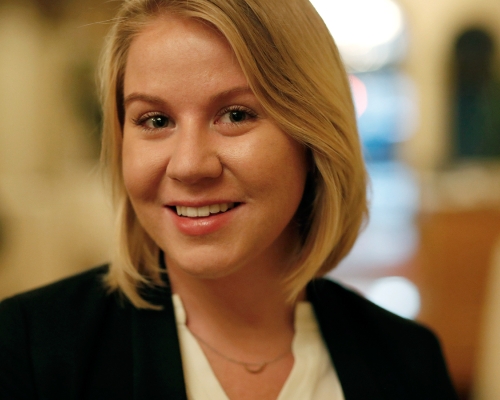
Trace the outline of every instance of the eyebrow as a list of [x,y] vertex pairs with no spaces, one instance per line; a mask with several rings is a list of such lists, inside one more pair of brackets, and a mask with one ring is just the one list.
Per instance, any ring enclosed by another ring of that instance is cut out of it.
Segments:
[[157,96],[153,96],[134,92],[129,95],[125,98],[123,102],[124,108],[126,108],[128,104],[129,104],[136,101],[140,101],[153,104],[161,104],[161,105],[165,104],[164,100]]
[[213,101],[217,100],[221,98],[228,97],[239,94],[245,94],[249,93],[253,94],[253,91],[251,90],[249,86],[239,86],[241,87],[236,87],[216,94],[209,99]]
[[[134,92],[129,95],[125,97],[123,104],[125,109],[128,104],[136,101],[140,101],[148,103],[153,104],[165,105],[166,103],[161,97],[149,95],[141,93]],[[249,86],[240,86],[216,94],[210,97],[210,101],[212,102],[217,100],[221,98],[228,97],[240,94],[253,93]]]

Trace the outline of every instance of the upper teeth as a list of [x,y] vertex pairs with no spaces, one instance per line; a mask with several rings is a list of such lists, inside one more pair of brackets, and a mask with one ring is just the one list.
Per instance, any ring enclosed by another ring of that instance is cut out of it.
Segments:
[[176,211],[179,216],[194,217],[204,217],[221,212],[224,212],[234,207],[234,203],[230,202],[232,203],[227,203],[215,204],[199,207],[176,206]]

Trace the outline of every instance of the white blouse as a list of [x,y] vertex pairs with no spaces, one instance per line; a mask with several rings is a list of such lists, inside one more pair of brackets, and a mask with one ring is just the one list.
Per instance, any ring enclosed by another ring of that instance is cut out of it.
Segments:
[[[294,357],[294,365],[277,399],[278,400],[344,400],[343,392],[334,367],[331,362],[328,351],[321,336],[311,303],[307,302],[298,302],[295,311],[295,333],[292,343],[292,350]],[[187,396],[189,400],[229,400],[213,371],[199,344],[186,325],[186,314],[180,297],[176,294],[172,295],[177,325]]]

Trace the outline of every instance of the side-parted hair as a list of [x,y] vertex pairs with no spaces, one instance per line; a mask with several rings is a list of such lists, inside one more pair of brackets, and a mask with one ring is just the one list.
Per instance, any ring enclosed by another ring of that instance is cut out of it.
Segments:
[[325,24],[308,0],[125,0],[118,13],[107,39],[101,62],[101,97],[104,117],[101,160],[110,177],[116,209],[118,240],[106,280],[110,291],[119,290],[138,308],[156,308],[141,296],[141,290],[146,287],[163,284],[158,260],[160,249],[139,223],[126,192],[122,172],[122,142],[124,118],[123,87],[127,56],[132,41],[155,19],[166,14],[197,19],[214,27],[226,38],[232,48],[253,92],[267,113],[283,131],[308,148],[312,165],[307,181],[304,197],[296,216],[301,234],[301,241],[298,245],[295,267],[284,273],[284,287],[290,299],[294,299],[310,280],[331,270],[350,251],[367,216],[366,186],[367,181],[348,78],[335,44]]

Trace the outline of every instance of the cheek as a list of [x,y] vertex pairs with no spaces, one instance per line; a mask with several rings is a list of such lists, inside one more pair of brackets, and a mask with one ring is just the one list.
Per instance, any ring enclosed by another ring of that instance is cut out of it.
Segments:
[[158,186],[161,182],[164,160],[161,159],[156,152],[129,139],[125,136],[124,138],[122,152],[122,170],[125,187],[132,201],[154,197],[157,191]]
[[285,200],[289,197],[291,202],[294,204],[294,213],[303,195],[308,170],[307,163],[306,151],[304,147],[295,142],[291,142],[280,155],[280,164],[281,168],[276,167],[275,172],[275,177],[279,182],[283,182],[283,187]]
[[248,178],[252,181],[254,187],[258,188],[268,196],[273,197],[282,207],[286,205],[294,209],[302,197],[306,179],[308,167],[305,147],[280,131],[272,132],[253,146],[252,151],[247,154],[246,158],[248,165],[246,169]]

